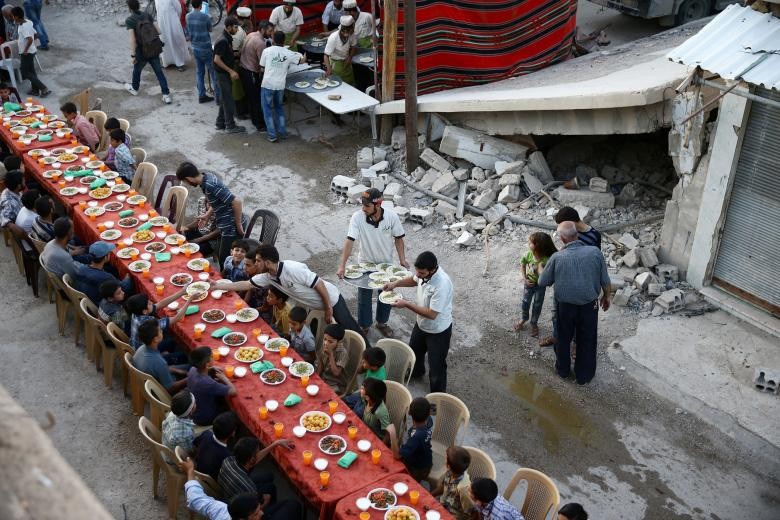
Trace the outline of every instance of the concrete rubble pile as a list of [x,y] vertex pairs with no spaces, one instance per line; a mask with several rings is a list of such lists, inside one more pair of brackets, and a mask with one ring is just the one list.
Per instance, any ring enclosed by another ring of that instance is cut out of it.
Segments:
[[[663,210],[664,194],[647,186],[654,183],[669,191],[676,180],[672,167],[658,167],[659,161],[642,155],[646,147],[640,143],[629,143],[607,153],[585,139],[571,138],[551,148],[545,156],[529,136],[513,136],[509,139],[496,138],[482,133],[445,124],[434,116],[428,136],[420,136],[420,165],[414,171],[406,171],[404,127],[395,127],[390,145],[361,148],[357,155],[357,176],[337,175],[331,183],[331,190],[347,203],[359,203],[359,193],[370,187],[384,190],[385,204],[393,204],[400,216],[417,228],[437,222],[451,236],[453,245],[480,249],[485,238],[524,241],[528,234],[535,231],[534,223],[542,223],[547,230],[555,229],[554,215],[561,206],[571,206],[577,209],[582,219],[597,228],[602,225],[629,222],[656,214]],[[611,164],[601,161],[602,156],[614,159]]]
[[[51,0],[52,3],[60,7],[79,10],[86,15],[90,16],[94,19],[99,19],[109,17],[116,17],[119,24],[123,25],[125,19],[129,14],[126,2],[125,0]],[[141,0],[141,9],[145,10],[147,1]]]

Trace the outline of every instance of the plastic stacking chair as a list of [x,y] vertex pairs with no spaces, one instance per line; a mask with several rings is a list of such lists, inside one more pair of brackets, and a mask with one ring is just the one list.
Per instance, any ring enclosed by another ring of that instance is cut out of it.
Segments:
[[395,428],[399,441],[402,439],[406,426],[409,407],[412,401],[412,396],[408,389],[400,383],[390,380],[385,380],[387,391],[385,402],[390,416],[391,421]]
[[376,346],[380,348],[385,352],[386,356],[385,368],[386,372],[386,379],[398,382],[407,387],[411,377],[412,370],[416,360],[416,355],[409,345],[400,340],[387,338],[383,338],[377,341]]
[[103,358],[102,354],[103,350],[107,348],[106,343],[107,334],[105,324],[99,319],[97,307],[87,298],[82,298],[79,305],[82,317],[85,322],[85,341],[88,359],[94,360],[96,369],[99,370]]
[[[129,353],[131,357],[134,353],[134,349],[129,344],[129,339],[121,328],[114,323],[108,323],[106,329],[110,342],[114,346],[104,350],[103,365],[104,375],[106,386],[112,389],[113,383],[113,376],[114,366],[117,355],[123,360],[125,353]],[[122,386],[124,395],[128,396],[129,371],[122,360],[120,362]]]
[[18,92],[21,90],[20,86],[23,82],[20,69],[20,57],[18,51],[18,43],[14,39],[14,41],[2,43],[0,46],[0,67],[7,71],[14,89]]
[[[200,472],[199,473],[196,469],[195,474],[196,479],[200,482],[207,495],[220,500],[222,496],[222,491],[217,481],[213,479],[210,475]],[[184,449],[177,445],[174,451],[175,453],[177,462],[182,462],[188,458],[189,456]]]
[[77,347],[79,340],[79,338],[83,320],[80,309],[79,303],[82,298],[87,298],[87,296],[82,292],[75,289],[75,284],[68,274],[64,274],[62,280],[65,291],[72,305],[74,313],[74,343]]
[[10,241],[12,250],[17,266],[20,275],[25,277],[25,261],[23,253],[23,249],[17,238],[10,232]]
[[446,471],[446,449],[456,444],[459,436],[464,436],[470,419],[470,412],[464,403],[456,397],[446,393],[429,393],[426,397],[430,403],[436,407],[436,412],[432,434],[433,466],[430,475],[431,479],[440,480]]
[[253,229],[258,219],[262,220],[260,235],[258,239],[262,244],[274,245],[277,238],[280,225],[280,218],[272,211],[264,209],[260,209],[255,211],[250,219],[245,232],[244,238],[250,238]]
[[179,186],[180,182],[175,175],[165,175],[162,180],[158,189],[157,195],[154,202],[154,207],[158,212],[158,213],[162,214],[161,209],[163,198],[168,188],[174,186]]
[[544,520],[558,510],[560,499],[559,491],[553,481],[544,473],[528,468],[519,468],[510,481],[504,493],[504,498],[509,500],[520,483],[525,481],[527,485],[525,495],[522,502],[521,513],[526,520]]
[[128,132],[130,127],[130,122],[126,119],[121,118],[117,118],[121,129],[125,132]]
[[33,294],[36,298],[39,296],[39,286],[38,282],[39,268],[38,252],[27,236],[21,238],[14,237],[15,243],[15,250],[19,251],[22,262],[23,270],[27,284],[31,286]]
[[187,477],[180,471],[175,463],[176,455],[172,450],[161,443],[161,432],[145,417],[139,417],[139,429],[151,451],[152,457],[152,473],[153,497],[158,499],[158,491],[159,475],[161,470],[165,473],[166,481],[166,492],[169,518],[174,519],[178,517],[178,510],[179,498]]
[[171,186],[165,194],[159,214],[168,218],[175,228],[179,233],[184,223],[184,215],[186,208],[186,202],[189,194],[187,188],[180,186]]
[[495,465],[489,456],[483,451],[477,448],[468,446],[463,446],[469,453],[471,457],[471,461],[468,470],[469,475],[472,480],[479,478],[487,478],[495,481],[497,472]]
[[52,289],[55,299],[57,320],[58,324],[58,330],[61,335],[64,335],[64,329],[67,312],[71,304],[62,282],[59,278],[48,270],[39,256],[39,261],[52,287]]
[[315,345],[318,352],[321,347],[326,325],[325,318],[325,314],[323,310],[312,309],[308,309],[306,321],[315,338]]
[[147,380],[153,379],[152,376],[135,368],[132,360],[133,356],[129,353],[124,353],[124,363],[128,370],[130,385],[132,408],[134,415],[139,416],[143,416],[145,407],[144,390],[144,385]]
[[131,184],[131,188],[147,198],[151,204],[152,192],[158,172],[157,167],[153,164],[148,162],[140,162],[138,165]]
[[108,148],[109,140],[109,134],[105,130],[105,123],[108,118],[107,114],[101,110],[90,110],[83,114],[85,118],[94,124],[98,132],[99,140],[96,152],[100,152],[104,151]]
[[138,165],[146,161],[147,156],[147,152],[142,148],[138,147],[133,147],[135,148],[131,148],[131,154],[133,157],[135,164]]
[[171,408],[171,397],[167,390],[160,385],[155,379],[149,379],[144,382],[144,390],[146,399],[149,403],[151,412],[151,421],[158,429],[162,429],[162,422],[167,415]]
[[352,394],[356,390],[357,384],[357,372],[361,362],[363,353],[366,347],[365,341],[362,336],[356,332],[351,330],[345,330],[345,334],[344,338],[345,346],[348,352],[348,358],[347,363],[344,369],[348,378],[345,390],[341,397]]
[[[30,234],[28,234],[27,238],[37,253],[35,260],[36,265],[39,273],[41,272],[39,268],[43,266],[42,265],[39,259],[40,255],[45,247],[45,242],[39,240],[34,237]],[[45,276],[46,283],[47,289],[47,295],[50,303],[53,303],[53,288],[50,280],[48,276]]]

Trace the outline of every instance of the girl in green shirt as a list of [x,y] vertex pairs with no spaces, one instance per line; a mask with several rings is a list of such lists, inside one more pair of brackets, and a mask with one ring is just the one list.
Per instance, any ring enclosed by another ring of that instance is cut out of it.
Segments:
[[557,251],[550,235],[543,232],[534,232],[528,238],[528,250],[520,261],[521,266],[520,273],[524,288],[523,298],[521,303],[522,319],[514,324],[515,331],[523,330],[529,319],[530,310],[531,337],[539,337],[538,322],[545,296],[545,287],[538,286],[539,277],[550,256]]

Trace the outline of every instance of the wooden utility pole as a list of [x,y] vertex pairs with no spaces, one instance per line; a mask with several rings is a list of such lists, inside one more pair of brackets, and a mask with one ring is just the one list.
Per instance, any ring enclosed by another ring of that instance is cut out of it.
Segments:
[[[394,97],[396,67],[398,0],[385,0],[384,5],[383,47],[382,84],[381,99],[383,103],[393,101]],[[381,122],[380,141],[384,144],[389,144],[391,140],[393,121],[393,115],[384,115]]]
[[418,121],[417,90],[417,57],[416,34],[416,0],[404,0],[404,52],[405,74],[405,118],[406,140],[406,153],[407,173],[417,169],[419,153],[417,125]]

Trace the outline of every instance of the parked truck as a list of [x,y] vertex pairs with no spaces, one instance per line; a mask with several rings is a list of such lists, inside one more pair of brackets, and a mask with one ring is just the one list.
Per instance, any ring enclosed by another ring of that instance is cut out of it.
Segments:
[[723,9],[731,3],[737,3],[737,0],[588,0],[593,3],[619,11],[628,15],[649,19],[658,19],[660,25],[667,26],[680,25],[707,16]]

